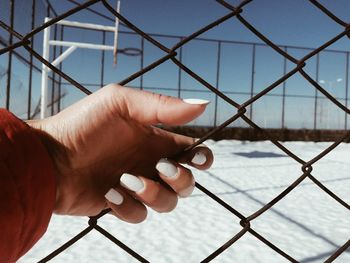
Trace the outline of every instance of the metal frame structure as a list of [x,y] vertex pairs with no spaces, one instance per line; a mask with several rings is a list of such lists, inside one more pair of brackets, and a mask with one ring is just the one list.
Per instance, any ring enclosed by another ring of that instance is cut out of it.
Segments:
[[[45,60],[50,61],[50,46],[69,47],[53,61],[52,60],[51,64],[56,67],[61,63],[71,54],[78,48],[91,49],[103,50],[108,51],[113,51],[115,65],[117,61],[116,59],[118,48],[118,38],[119,24],[119,20],[116,16],[115,21],[115,26],[107,26],[95,24],[76,22],[77,21],[62,20],[58,21],[55,25],[62,25],[68,27],[73,27],[83,29],[88,29],[105,31],[114,33],[114,43],[112,46],[108,45],[104,45],[89,43],[54,40],[50,39],[50,27],[46,27],[44,30],[43,39],[43,52],[42,56]],[[41,89],[41,107],[40,118],[43,119],[48,116],[47,112],[48,108],[48,75],[52,70],[44,64],[42,66]],[[120,12],[120,0],[117,3],[117,12]],[[44,23],[48,23],[51,19],[46,16]]]

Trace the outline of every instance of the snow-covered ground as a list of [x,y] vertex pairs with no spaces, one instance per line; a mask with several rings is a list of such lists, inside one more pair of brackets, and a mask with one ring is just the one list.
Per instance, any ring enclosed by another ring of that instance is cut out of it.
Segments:
[[[238,219],[197,189],[190,198],[181,199],[176,210],[169,214],[160,214],[150,211],[148,219],[139,225],[132,225],[124,223],[108,214],[99,220],[99,225],[151,262],[161,263],[178,262],[199,262],[205,258],[241,230]],[[322,262],[350,238],[350,211],[331,198],[307,178],[285,198],[252,222],[252,228],[300,262]],[[212,168],[205,172],[194,171],[195,179],[246,216],[250,215],[275,197],[302,174],[300,165],[269,142],[209,141],[207,143],[212,149],[216,158]],[[54,259],[51,262],[138,262],[98,232],[94,230],[86,236]],[[342,144],[314,165],[312,174],[346,202],[350,204],[350,144]],[[36,246],[18,262],[36,262],[60,246],[87,226],[87,218],[54,216],[46,234]],[[289,262],[248,233],[211,262]],[[307,162],[331,144],[329,143],[286,142],[285,146]],[[350,262],[350,248],[334,262]]]

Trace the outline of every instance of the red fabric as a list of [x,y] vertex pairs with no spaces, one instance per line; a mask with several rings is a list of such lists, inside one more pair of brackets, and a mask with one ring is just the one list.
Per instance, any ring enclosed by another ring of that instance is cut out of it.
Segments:
[[46,231],[54,206],[56,196],[55,179],[53,172],[53,164],[46,150],[38,137],[34,134],[33,129],[7,111],[0,109],[0,263],[14,262],[30,249]]

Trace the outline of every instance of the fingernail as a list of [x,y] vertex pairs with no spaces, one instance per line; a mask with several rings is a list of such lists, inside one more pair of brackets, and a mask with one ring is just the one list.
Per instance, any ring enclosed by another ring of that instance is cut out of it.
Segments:
[[125,173],[121,176],[120,181],[121,185],[126,188],[132,191],[137,192],[141,191],[144,187],[144,185],[143,181],[136,176],[126,173]]
[[105,197],[108,201],[117,205],[119,205],[123,203],[123,199],[124,199],[122,195],[117,191],[115,189],[111,188],[105,195]]
[[165,176],[170,177],[174,177],[176,176],[178,172],[177,167],[167,160],[168,159],[163,158],[159,160],[156,166],[156,168],[159,172]]
[[202,99],[183,99],[184,102],[189,104],[198,105],[202,105],[209,104],[210,102],[210,101]]
[[197,165],[201,165],[205,164],[206,160],[207,160],[205,154],[201,152],[196,152],[194,156],[191,161],[192,163]]

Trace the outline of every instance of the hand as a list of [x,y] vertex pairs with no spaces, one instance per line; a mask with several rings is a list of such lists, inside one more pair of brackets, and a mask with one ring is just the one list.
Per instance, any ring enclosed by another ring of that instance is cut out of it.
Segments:
[[159,212],[168,212],[175,208],[179,196],[186,197],[194,190],[194,180],[191,171],[177,162],[181,162],[189,164],[199,169],[208,169],[212,163],[213,157],[211,152],[206,146],[198,146],[177,160],[163,159],[174,156],[193,143],[195,139],[162,130],[153,126],[160,123],[168,125],[179,125],[193,120],[204,111],[207,103],[198,101],[194,104],[185,102],[180,99],[127,88],[113,84],[105,87],[64,110],[56,115],[42,120],[28,121],[45,145],[54,163],[57,180],[57,198],[54,212],[59,214],[78,215],[95,215],[105,208],[110,207],[114,215],[123,220],[133,223],[141,222],[146,218],[148,206]]

